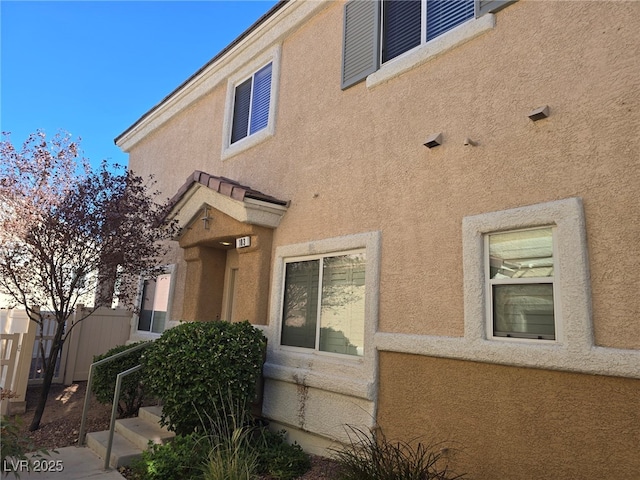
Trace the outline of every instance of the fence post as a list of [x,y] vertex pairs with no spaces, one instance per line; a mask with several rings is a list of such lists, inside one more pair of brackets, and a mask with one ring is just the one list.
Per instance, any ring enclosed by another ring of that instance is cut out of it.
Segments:
[[13,392],[17,396],[7,400],[3,407],[3,414],[23,414],[26,410],[26,392],[32,353],[35,336],[35,331],[29,318],[25,311],[14,309],[2,312],[5,341],[12,337],[14,354],[8,359],[3,358],[2,361],[10,361],[11,365],[5,365],[7,372],[5,388]]
[[[63,381],[65,385],[71,385],[74,379],[77,361],[77,356],[83,323],[82,321],[81,324],[73,327],[70,336],[65,343],[67,344],[67,359],[65,367],[64,377]],[[78,304],[72,316],[68,321],[71,320],[71,326],[80,318],[84,315],[84,305]]]

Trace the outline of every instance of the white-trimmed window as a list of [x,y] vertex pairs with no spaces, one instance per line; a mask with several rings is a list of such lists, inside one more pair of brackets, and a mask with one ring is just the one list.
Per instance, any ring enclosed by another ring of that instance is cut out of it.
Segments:
[[235,87],[232,128],[231,133],[230,144],[233,144],[267,127],[269,118],[272,74],[272,63],[270,62],[261,68]]
[[275,113],[277,101],[280,58],[280,48],[279,44],[242,67],[229,77],[224,120],[221,158],[225,159],[252,147],[275,134]]
[[[529,350],[539,364],[547,362],[550,357],[544,357],[544,347],[591,346],[593,342],[591,323],[591,303],[585,221],[581,198],[570,198],[465,217],[462,222],[465,323],[465,338],[470,341],[488,341],[493,344],[506,344],[511,343],[504,333],[510,333],[513,341],[534,348]],[[494,331],[494,290],[504,289],[505,296],[495,300],[502,303],[498,308],[498,315],[511,309],[522,318],[521,323],[499,320],[498,328]],[[523,331],[522,322],[532,321],[537,312],[539,323],[547,323],[546,327],[537,327],[536,335]],[[515,271],[520,261],[523,267],[517,275],[525,278],[508,279],[507,267]],[[553,298],[553,315],[554,333],[551,337],[551,303],[550,290]],[[540,268],[536,269],[532,259],[539,256]],[[519,349],[507,350],[517,356]],[[522,360],[513,357],[514,363]],[[494,247],[489,247],[493,237]],[[502,269],[497,269],[503,261]],[[516,294],[519,287],[521,295]],[[526,262],[526,256],[532,257]]]
[[158,276],[154,279],[143,279],[142,285],[137,326],[137,330],[140,331],[160,334],[164,331],[168,315],[171,286],[171,273],[166,273]]
[[382,0],[382,22],[381,63],[384,63],[420,45],[430,41],[463,23],[474,18],[475,14],[475,0]]
[[484,237],[487,304],[490,327],[488,333],[489,337],[502,337],[555,340],[555,321],[556,311],[554,299],[554,227],[547,227],[490,233]]
[[[380,69],[383,64],[404,55],[413,50],[426,50],[408,60],[409,65],[397,65],[382,75],[397,74],[475,36],[493,26],[493,21],[490,15],[482,21],[471,22],[474,18],[479,19],[487,14],[500,10],[516,0],[350,0],[345,3],[342,69],[342,89],[347,88],[363,80]],[[433,41],[445,38],[445,34],[466,23],[472,26],[463,28],[446,41]]]
[[357,356],[364,356],[365,318],[365,273],[366,259],[364,250],[361,250],[289,259],[285,263],[281,334],[281,345],[311,349],[324,352]]

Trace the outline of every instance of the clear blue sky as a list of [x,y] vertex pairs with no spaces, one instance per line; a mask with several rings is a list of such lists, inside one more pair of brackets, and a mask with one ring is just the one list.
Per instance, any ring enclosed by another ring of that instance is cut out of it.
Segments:
[[275,0],[200,1],[2,1],[0,5],[1,30],[0,123],[2,131],[8,131],[15,146],[21,145],[29,133],[42,129],[50,136],[61,130],[70,132],[76,140],[80,136],[83,153],[96,166],[104,158],[111,163],[127,164],[127,155],[112,143],[115,138],[205,64],[275,4]]

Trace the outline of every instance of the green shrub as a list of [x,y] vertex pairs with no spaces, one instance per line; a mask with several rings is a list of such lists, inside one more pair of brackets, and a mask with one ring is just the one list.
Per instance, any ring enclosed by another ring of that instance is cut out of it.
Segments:
[[256,428],[251,420],[251,416],[247,407],[247,399],[235,399],[230,391],[226,395],[219,393],[218,408],[210,412],[203,412],[205,418],[201,417],[202,428],[211,449],[203,466],[204,480],[249,480],[255,477],[257,466],[257,453],[252,443],[253,432]]
[[458,475],[451,472],[443,452],[447,450],[442,444],[434,444],[426,445],[422,443],[392,442],[387,439],[381,430],[376,435],[352,426],[347,426],[347,431],[350,441],[344,448],[332,449],[340,466],[340,479],[345,480],[449,480],[463,478],[465,474]]
[[250,402],[254,400],[256,383],[260,378],[266,345],[266,339],[262,333],[247,322],[233,323],[219,321],[215,322],[187,322],[164,332],[161,337],[145,350],[142,359],[146,378],[145,385],[151,393],[161,398],[164,404],[161,423],[177,433],[184,434],[191,433],[202,424],[197,412],[212,414],[220,408],[221,396],[215,396],[219,392],[229,392],[234,399]]
[[213,436],[209,438],[211,449],[203,467],[204,480],[249,480],[255,477],[257,470],[257,452],[251,444],[251,427],[247,425],[241,425],[235,428],[228,430],[226,436],[222,437]]
[[[117,375],[126,370],[140,364],[144,347],[114,360],[98,366],[95,369],[92,386],[92,390],[98,401],[104,404],[112,404]],[[144,372],[140,370],[124,377],[122,383],[118,411],[119,417],[126,417],[136,415],[144,400],[144,391],[143,384]],[[134,344],[116,346],[103,355],[94,356],[94,362],[98,361],[131,348],[143,342],[133,343]]]
[[206,412],[201,422],[211,449],[204,466],[204,480],[247,480],[255,478],[256,474],[264,475],[273,480],[291,480],[305,473],[310,467],[310,458],[298,444],[289,445],[285,440],[285,432],[272,432],[264,425],[252,418],[246,401],[235,399],[229,394],[225,395],[220,394],[219,408],[210,414]]
[[258,471],[262,474],[269,475],[270,478],[282,480],[290,480],[300,476],[310,469],[311,465],[309,456],[297,443],[289,444],[285,439],[285,431],[273,432],[263,426],[256,438],[256,447],[258,451]]
[[176,435],[173,440],[163,445],[151,444],[148,450],[144,451],[141,458],[133,462],[131,466],[132,474],[132,480],[199,480],[203,478],[202,465],[209,452],[209,443],[199,434],[193,433],[185,436]]

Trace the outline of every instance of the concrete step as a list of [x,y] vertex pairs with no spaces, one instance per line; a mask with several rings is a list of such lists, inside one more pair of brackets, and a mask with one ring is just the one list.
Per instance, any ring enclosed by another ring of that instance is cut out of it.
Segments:
[[162,427],[156,422],[147,420],[139,416],[131,418],[117,420],[115,424],[115,431],[121,435],[138,448],[146,450],[150,441],[155,444],[163,444],[171,440],[175,436],[175,432],[169,432],[166,428]]
[[[114,434],[110,458],[110,463],[111,467],[116,468],[130,464],[134,459],[140,457],[143,450],[139,448],[119,434]],[[109,431],[89,432],[86,437],[87,446],[98,455],[101,459],[105,459],[109,434]]]
[[[150,441],[156,444],[163,444],[171,440],[175,436],[175,432],[169,432],[166,428],[159,425],[161,413],[161,407],[144,407],[139,410],[139,417],[116,420],[113,441],[110,458],[110,465],[114,468],[130,464],[135,458],[140,457],[143,451],[147,449]],[[109,431],[87,433],[86,445],[104,460],[106,454]]]
[[161,419],[162,411],[162,406],[148,406],[146,407],[141,407],[138,413],[138,417],[146,420],[151,422],[159,424]]

